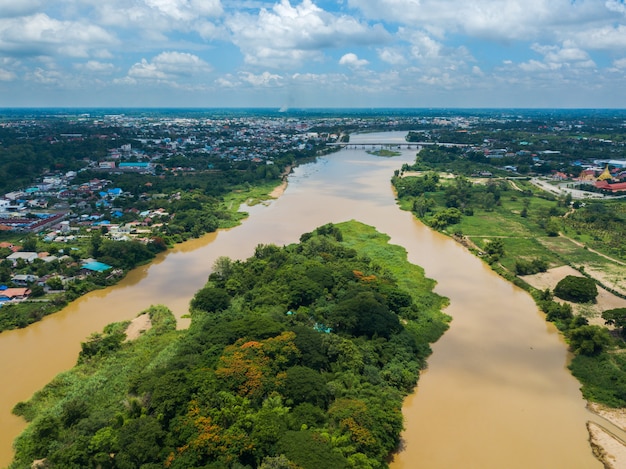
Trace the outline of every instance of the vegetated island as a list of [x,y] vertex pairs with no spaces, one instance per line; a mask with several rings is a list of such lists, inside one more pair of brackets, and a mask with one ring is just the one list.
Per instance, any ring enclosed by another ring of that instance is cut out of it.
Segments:
[[354,220],[336,225],[328,224],[302,236],[299,243],[281,247],[260,244],[248,261],[234,261],[224,257],[217,259],[207,284],[192,298],[190,329],[177,331],[172,313],[163,306],[153,306],[143,313],[150,316],[152,327],[133,341],[125,341],[128,322],[112,324],[83,343],[76,367],[58,376],[28,402],[18,403],[13,411],[31,423],[15,443],[16,455],[10,468],[42,467],[190,468],[272,468],[339,469],[349,467],[387,468],[387,458],[398,448],[402,427],[402,399],[413,390],[434,342],[446,331],[450,318],[441,311],[448,299],[433,293],[434,281],[426,278],[422,269],[408,262],[404,248],[388,244],[388,237]]
[[[574,199],[570,190],[559,191],[558,186],[550,185],[551,191],[546,191],[529,178],[509,177],[498,168],[472,162],[467,153],[457,147],[432,146],[421,149],[414,165],[407,165],[395,174],[392,180],[397,192],[400,206],[433,228],[454,238],[490,265],[494,271],[531,294],[539,307],[563,334],[573,355],[569,368],[582,385],[581,390],[591,409],[626,430],[624,411],[626,407],[626,345],[624,332],[626,325],[626,258],[622,242],[626,235],[626,203],[621,199]],[[588,426],[595,454],[610,468],[626,465],[626,442],[604,431],[601,426],[590,422]]]

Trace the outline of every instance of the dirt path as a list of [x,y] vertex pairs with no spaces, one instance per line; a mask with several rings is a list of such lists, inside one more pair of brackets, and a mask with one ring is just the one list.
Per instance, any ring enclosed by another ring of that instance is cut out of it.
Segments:
[[[590,252],[592,252],[613,262],[620,265],[626,266],[626,262],[613,258],[596,250],[587,247],[586,249]],[[580,247],[586,248],[585,247],[584,243],[582,243],[571,238],[561,233],[558,235],[570,241]]]
[[142,333],[151,328],[152,325],[149,314],[145,313],[133,319],[129,325],[126,330],[126,341],[134,340],[139,337]]

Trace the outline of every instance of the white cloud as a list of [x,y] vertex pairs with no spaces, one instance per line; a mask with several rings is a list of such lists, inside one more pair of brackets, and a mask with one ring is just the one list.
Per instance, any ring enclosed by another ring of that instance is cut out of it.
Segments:
[[42,0],[0,0],[0,13],[3,18],[6,18],[20,16],[29,15],[38,11],[41,8]]
[[91,60],[85,63],[75,64],[75,68],[85,71],[97,73],[107,74],[112,72],[115,70],[115,66],[111,63],[104,63],[99,61]]
[[12,81],[16,79],[17,77],[15,73],[11,71],[0,69],[0,81]]
[[385,48],[377,50],[378,55],[381,60],[392,65],[401,65],[406,64],[406,60],[404,54],[400,50],[392,48]]
[[410,40],[411,44],[411,53],[414,58],[435,58],[439,56],[442,49],[442,44],[432,38],[425,33],[420,31],[416,31],[411,34]]
[[463,0],[348,0],[349,5],[360,10],[369,18],[375,21],[387,20],[414,28],[422,28],[432,33],[442,31],[448,34],[466,34],[472,37],[502,40],[537,40],[559,36],[563,39],[582,28],[586,29],[600,20],[609,20],[612,14],[608,9],[610,4],[615,8],[619,3],[613,0],[607,1],[607,8],[603,7],[604,0],[586,0],[582,1],[562,0],[475,0],[471,1]]
[[519,66],[523,71],[530,72],[542,71],[551,70],[557,70],[562,68],[562,64],[554,63],[546,63],[532,59],[527,62],[523,63],[522,62]]
[[340,58],[339,63],[341,65],[345,65],[354,68],[360,68],[365,66],[369,64],[368,60],[363,59],[359,59],[357,55],[353,53],[347,53]]
[[256,87],[268,87],[266,86],[281,84],[284,80],[282,76],[276,74],[272,74],[267,71],[257,75],[249,72],[241,72],[239,75],[241,80],[252,85]]
[[73,57],[87,57],[94,48],[113,45],[117,43],[116,38],[99,26],[83,22],[61,21],[54,19],[43,13],[39,13],[31,16],[7,19],[0,19],[0,51],[8,54],[21,55],[61,55]]
[[619,13],[626,14],[626,6],[623,1],[617,0],[607,0],[605,4],[606,8],[610,10],[611,11]]
[[177,21],[189,21],[197,18],[203,16],[217,17],[223,13],[223,11],[220,0],[144,0],[147,6],[156,10],[168,17]]
[[381,25],[370,27],[347,15],[336,15],[323,10],[315,5],[311,0],[303,0],[298,6],[292,6],[289,0],[282,0],[270,10],[263,9],[256,15],[245,13],[237,13],[228,18],[226,23],[232,34],[234,43],[242,50],[246,63],[275,67],[291,67],[298,66],[306,60],[321,60],[323,49],[359,44],[363,45],[381,43],[389,40],[389,35]]
[[62,83],[62,73],[57,70],[44,69],[39,67],[31,71],[27,75],[27,80],[36,82],[40,84],[49,85],[58,85]]
[[545,46],[534,44],[531,48],[544,56],[544,60],[548,62],[554,62],[559,63],[581,61],[588,60],[589,56],[588,53],[570,44],[565,44],[561,49],[557,46]]
[[220,77],[215,80],[215,82],[219,87],[232,89],[233,88],[237,87],[240,83],[237,79],[230,74],[225,75],[227,76]]
[[224,33],[215,22],[225,13],[220,0],[69,0],[65,2],[73,2],[81,6],[89,5],[89,17],[105,27],[119,31],[121,36],[141,37],[133,46],[137,49],[141,48],[146,42],[159,44],[159,47],[165,47],[171,39],[166,33],[179,32],[186,33],[195,32],[205,39],[212,39]]
[[177,52],[164,52],[154,57],[150,62],[145,59],[133,65],[128,72],[128,77],[137,80],[151,80],[175,83],[177,80],[209,73],[211,69],[210,65],[195,55],[187,53]]
[[581,45],[589,49],[612,50],[622,52],[626,47],[626,25],[619,24],[615,26],[609,25],[598,28],[587,29],[579,31],[572,36],[572,40]]
[[570,41],[566,41],[563,46],[532,44],[531,49],[543,56],[543,61],[531,60],[525,63],[520,64],[521,69],[527,71],[556,70],[563,68],[594,68],[596,65],[587,52],[574,46]]
[[618,59],[614,60],[613,65],[615,68],[622,69],[626,69],[626,58],[620,58],[622,59]]

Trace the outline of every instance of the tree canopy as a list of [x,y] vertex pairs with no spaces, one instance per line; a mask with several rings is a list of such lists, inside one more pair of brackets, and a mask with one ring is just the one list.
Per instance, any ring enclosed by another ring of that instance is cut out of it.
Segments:
[[596,284],[594,280],[584,277],[568,275],[557,283],[554,290],[555,296],[565,300],[580,303],[590,302],[594,301],[598,294]]

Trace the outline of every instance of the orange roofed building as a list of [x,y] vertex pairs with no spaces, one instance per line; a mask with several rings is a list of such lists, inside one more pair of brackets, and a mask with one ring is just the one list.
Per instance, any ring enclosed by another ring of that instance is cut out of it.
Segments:
[[26,288],[7,288],[0,291],[0,298],[7,300],[24,299],[28,297],[31,293],[30,289]]
[[609,191],[613,193],[619,192],[626,191],[626,182],[623,182],[611,184],[606,180],[600,180],[595,182],[595,186],[599,189]]

